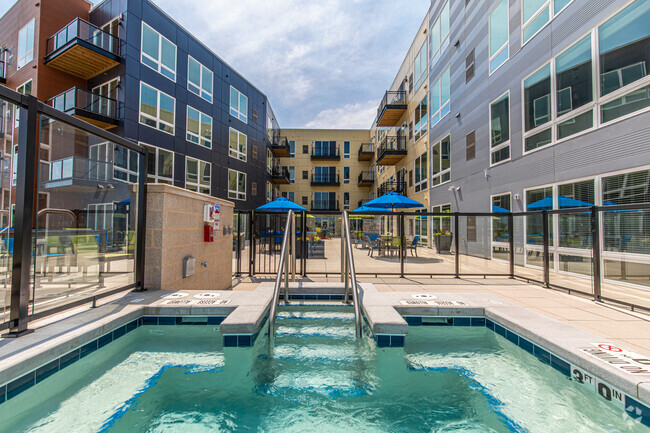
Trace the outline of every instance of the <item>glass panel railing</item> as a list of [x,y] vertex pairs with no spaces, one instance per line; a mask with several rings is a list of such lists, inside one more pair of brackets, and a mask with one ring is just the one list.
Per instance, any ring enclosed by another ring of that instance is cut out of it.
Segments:
[[73,110],[80,110],[98,115],[116,119],[118,115],[118,102],[114,99],[99,95],[89,91],[75,87],[64,92],[48,100],[47,103],[54,108],[63,112],[69,112]]
[[47,40],[47,56],[62,48],[68,43],[77,39],[84,41],[115,55],[120,55],[119,49],[120,45],[117,37],[84,20],[77,18],[70,23]]
[[[502,216],[475,216],[459,215],[459,259],[460,275],[476,276],[481,275],[509,275],[509,263],[508,259],[509,247],[507,240],[509,232],[501,233],[502,238],[497,242],[493,242],[493,231],[495,221],[499,222]],[[496,257],[493,255],[496,250]]]
[[[515,268],[514,273],[518,277],[538,282],[544,282],[543,261],[543,248],[542,244],[530,243],[526,232],[529,216],[513,215],[513,232],[515,248],[514,256]],[[539,224],[541,224],[541,216],[535,215],[539,220]],[[540,234],[537,238],[541,240],[544,237]]]
[[[422,213],[405,215],[404,219],[405,241],[405,273],[423,276],[430,275],[455,275],[455,257],[452,253],[453,241],[452,227],[453,218]],[[444,234],[439,230],[439,226],[444,226]],[[431,230],[435,225],[436,231]]]
[[306,254],[305,257],[306,270],[308,274],[317,276],[326,274],[332,276],[341,272],[341,212],[311,212],[306,214],[305,247]]
[[557,221],[557,247],[550,247],[553,259],[549,261],[549,283],[556,286],[564,287],[587,294],[593,295],[593,268],[592,264],[593,254],[593,242],[591,232],[591,212],[582,210],[569,213],[562,213],[553,216]]

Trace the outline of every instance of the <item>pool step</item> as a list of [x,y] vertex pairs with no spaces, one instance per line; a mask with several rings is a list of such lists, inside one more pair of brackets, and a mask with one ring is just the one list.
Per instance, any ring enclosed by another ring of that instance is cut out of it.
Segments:
[[350,311],[338,311],[335,309],[324,311],[326,310],[310,310],[306,311],[302,310],[295,310],[287,309],[278,312],[276,318],[277,321],[293,320],[315,320],[313,321],[321,320],[344,321],[354,321],[354,312]]
[[355,331],[353,327],[347,326],[323,326],[315,325],[291,326],[291,324],[280,323],[276,328],[276,338],[280,339],[285,338],[322,338],[338,340],[346,340],[355,339]]
[[355,345],[347,344],[336,344],[318,343],[304,344],[280,343],[275,346],[273,352],[274,359],[293,361],[304,363],[315,363],[323,365],[338,363],[347,363],[361,359]]
[[354,371],[346,371],[330,369],[322,371],[286,371],[280,372],[270,384],[263,386],[263,392],[268,395],[272,395],[276,397],[284,397],[292,399],[299,398],[305,394],[316,394],[327,398],[360,397],[372,393],[371,386],[367,383]]

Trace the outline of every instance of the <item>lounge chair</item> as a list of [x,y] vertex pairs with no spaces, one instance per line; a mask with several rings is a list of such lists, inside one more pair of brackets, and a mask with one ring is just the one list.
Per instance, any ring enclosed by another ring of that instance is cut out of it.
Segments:
[[413,240],[410,244],[407,244],[407,249],[411,251],[411,255],[415,254],[416,258],[417,256],[417,248],[420,236],[418,235],[419,236],[415,236]]

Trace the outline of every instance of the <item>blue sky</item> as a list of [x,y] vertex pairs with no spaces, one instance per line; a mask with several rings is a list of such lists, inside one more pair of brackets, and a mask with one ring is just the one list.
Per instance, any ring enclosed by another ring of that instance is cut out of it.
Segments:
[[[329,0],[321,2],[298,0],[154,0],[158,5],[266,94],[282,127],[337,128],[370,128],[383,93],[391,83],[428,9],[430,0]],[[0,17],[7,10],[11,1],[0,0]]]

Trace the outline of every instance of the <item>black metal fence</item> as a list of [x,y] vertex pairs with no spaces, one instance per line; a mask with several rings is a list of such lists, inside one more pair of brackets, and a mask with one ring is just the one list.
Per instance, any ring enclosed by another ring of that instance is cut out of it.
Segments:
[[[635,309],[650,311],[650,203],[586,207],[515,213],[474,213],[382,212],[365,215],[350,214],[352,232],[356,242],[355,260],[359,276],[430,277],[501,277],[516,278],[554,288]],[[284,213],[236,212],[240,236],[235,238],[234,275],[262,276],[276,274],[279,257],[277,251],[282,242]],[[304,277],[340,274],[340,212],[298,212],[297,249],[298,261],[297,272]]]
[[0,85],[0,99],[11,114],[0,138],[3,154],[3,197],[0,234],[0,265],[3,290],[1,329],[9,329],[9,336],[17,336],[28,332],[28,322],[125,290],[144,287],[144,243],[146,160],[146,149],[139,145],[61,112],[39,101],[35,97],[19,94]]

